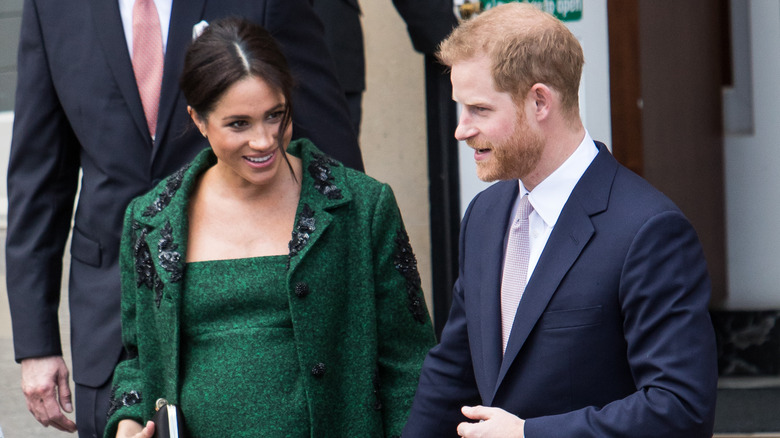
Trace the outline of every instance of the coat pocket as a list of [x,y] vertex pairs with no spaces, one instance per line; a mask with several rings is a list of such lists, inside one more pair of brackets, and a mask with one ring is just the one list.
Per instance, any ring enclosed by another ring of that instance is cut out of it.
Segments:
[[602,306],[575,309],[544,312],[540,321],[540,329],[545,330],[582,327],[597,325],[601,324],[602,318]]

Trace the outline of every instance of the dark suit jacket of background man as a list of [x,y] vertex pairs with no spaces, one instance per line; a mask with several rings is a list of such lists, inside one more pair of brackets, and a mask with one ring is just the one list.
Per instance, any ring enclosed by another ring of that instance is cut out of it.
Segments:
[[[336,63],[336,70],[342,86],[347,93],[359,93],[365,90],[365,70],[364,41],[360,18],[361,12],[358,0],[310,0],[316,13],[324,24],[326,41]],[[452,30],[457,23],[453,10],[452,0],[393,0],[393,4],[405,22],[414,49],[423,54],[433,54],[439,44]]]
[[208,146],[191,124],[178,83],[185,51],[192,38],[192,25],[230,15],[244,16],[266,27],[278,39],[299,86],[294,95],[294,136],[310,138],[322,149],[352,167],[363,170],[356,136],[349,122],[346,105],[323,40],[321,26],[306,0],[173,0],[156,139],[151,143],[134,77],[116,0],[26,0],[24,5],[18,67],[19,72],[13,137],[8,176],[9,206],[7,245],[7,281],[13,324],[16,360],[62,354],[57,316],[63,253],[68,235],[76,190],[81,183],[73,229],[69,291],[74,381],[95,388],[108,381],[121,353],[119,300],[120,292],[117,256],[124,210],[132,198],[145,192]]
[[510,213],[519,190],[517,181],[499,182],[476,196],[462,221],[460,245],[460,273],[454,290],[451,312],[439,344],[427,356],[404,437],[455,437],[458,422],[467,420],[458,413],[462,405],[496,406],[527,420],[524,431],[529,438],[544,437],[711,437],[713,427],[717,374],[714,334],[707,309],[710,295],[709,277],[698,238],[690,223],[669,199],[616,162],[604,145],[572,191],[549,238],[521,299],[503,360],[501,350],[500,286],[506,235]]

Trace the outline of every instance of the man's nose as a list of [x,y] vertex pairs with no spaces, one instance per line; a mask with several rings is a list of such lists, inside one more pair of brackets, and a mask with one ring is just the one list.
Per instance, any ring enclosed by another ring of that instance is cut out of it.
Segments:
[[455,131],[455,138],[460,141],[463,141],[472,137],[476,135],[478,131],[473,125],[464,111],[461,114],[458,125]]

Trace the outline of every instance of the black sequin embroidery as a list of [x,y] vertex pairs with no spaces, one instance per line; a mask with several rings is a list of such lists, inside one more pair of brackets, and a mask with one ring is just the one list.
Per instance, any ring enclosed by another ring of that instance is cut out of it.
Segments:
[[133,228],[135,236],[134,243],[134,251],[136,278],[137,287],[144,286],[155,292],[155,302],[158,309],[161,302],[163,290],[163,284],[155,269],[153,264],[150,250],[146,241],[149,229],[133,221]]
[[145,285],[151,289],[153,285],[152,280],[154,273],[154,268],[151,260],[151,256],[146,241],[146,237],[148,233],[148,228],[142,226],[135,220],[132,224],[134,241],[133,251],[135,263],[137,286]]
[[342,195],[341,190],[332,183],[333,177],[331,173],[331,166],[340,164],[338,162],[322,154],[312,153],[313,159],[307,168],[314,180],[314,185],[317,190],[331,200],[341,199]]
[[406,280],[406,289],[408,300],[407,306],[416,321],[421,323],[425,323],[426,307],[423,298],[420,293],[421,289],[421,281],[417,267],[417,262],[409,241],[408,235],[404,229],[399,228],[396,233],[395,244],[396,242],[396,253],[394,257],[394,266]]
[[188,164],[183,167],[168,177],[164,188],[157,198],[142,214],[145,217],[153,217],[160,213],[164,208],[168,206],[171,200],[181,185],[185,173],[189,168],[191,164]]
[[308,204],[304,204],[299,217],[295,228],[292,233],[292,238],[288,245],[289,247],[289,259],[301,252],[308,242],[311,235],[316,230],[314,212]]
[[116,391],[118,390],[118,386],[114,385],[112,388],[110,395],[110,402],[107,414],[107,418],[110,418],[116,411],[122,407],[129,407],[141,402],[142,398],[140,392],[132,391],[123,393],[119,396],[117,396]]
[[183,276],[183,269],[181,263],[181,255],[177,250],[179,245],[173,242],[173,230],[170,222],[167,222],[164,227],[160,230],[161,238],[158,242],[158,257],[160,264],[170,275],[171,282],[177,282],[181,280]]

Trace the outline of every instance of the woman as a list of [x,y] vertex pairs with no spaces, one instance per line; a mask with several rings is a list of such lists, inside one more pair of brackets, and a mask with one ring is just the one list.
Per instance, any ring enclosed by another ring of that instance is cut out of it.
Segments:
[[259,27],[237,18],[212,23],[188,50],[180,83],[194,123],[211,144],[189,165],[128,206],[121,252],[123,340],[129,357],[117,366],[106,437],[152,437],[154,425],[148,422],[160,397],[181,407],[189,436],[261,436],[265,437],[400,436],[417,383],[421,362],[435,340],[421,292],[416,264],[391,188],[324,156],[307,140],[291,141],[291,78],[286,62],[269,34]]

